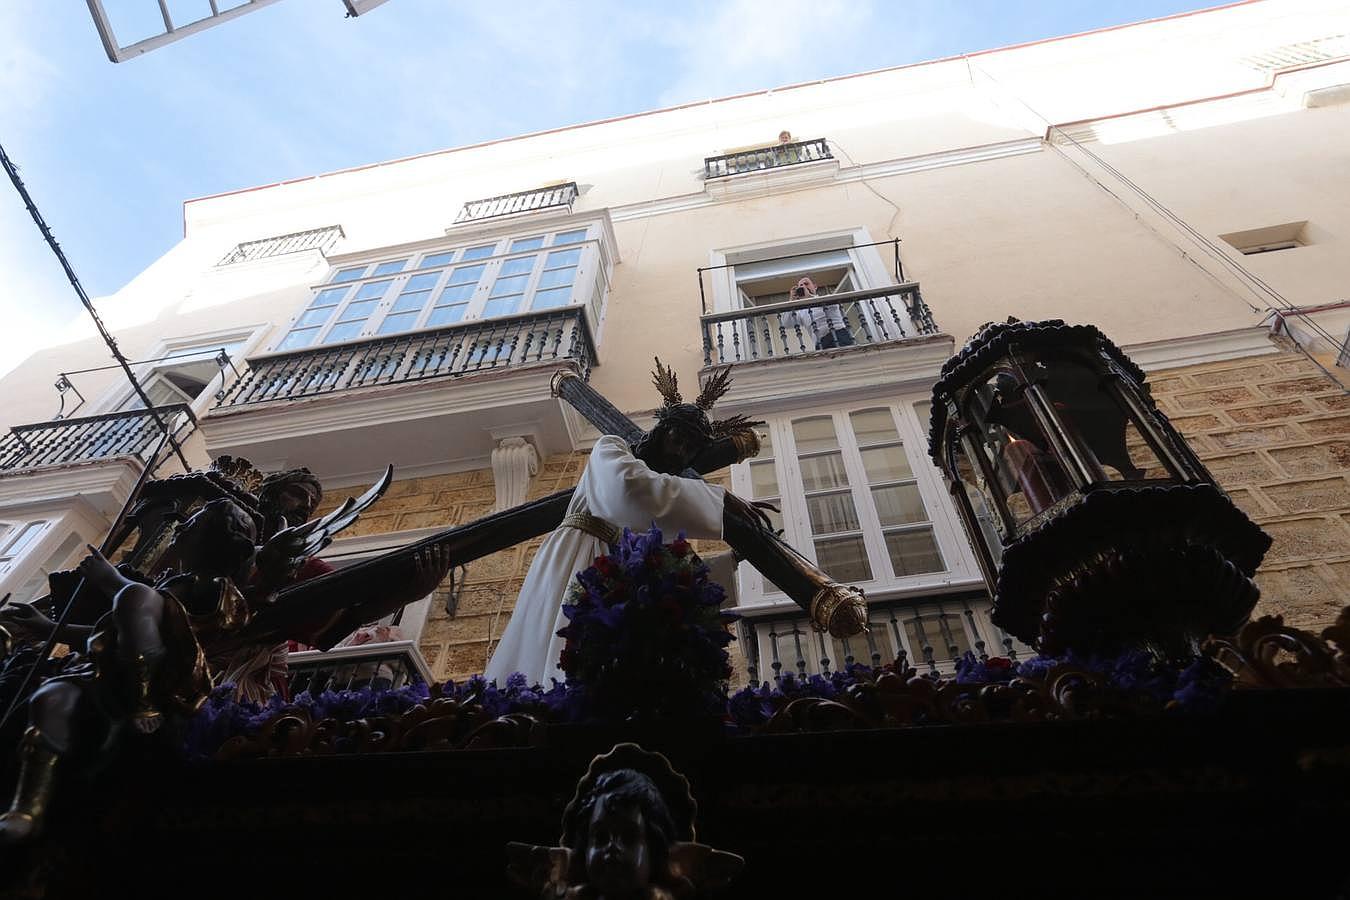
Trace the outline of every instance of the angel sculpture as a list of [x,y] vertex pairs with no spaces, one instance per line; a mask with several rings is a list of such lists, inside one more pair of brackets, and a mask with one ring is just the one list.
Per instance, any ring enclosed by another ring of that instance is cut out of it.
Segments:
[[[180,568],[149,586],[120,572],[93,546],[78,570],[93,587],[112,599],[112,609],[92,626],[65,625],[59,638],[68,643],[87,642],[86,661],[42,683],[29,703],[29,724],[20,749],[21,769],[13,804],[0,818],[0,844],[22,841],[41,831],[58,763],[69,758],[95,756],[108,750],[130,732],[152,733],[160,729],[166,716],[189,716],[199,708],[213,685],[226,677],[266,677],[267,667],[248,664],[269,656],[275,641],[251,642],[239,638],[260,606],[275,602],[277,586],[285,584],[301,561],[314,555],[387,488],[390,472],[358,501],[350,499],[330,515],[278,531],[260,549],[256,544],[261,518],[230,498],[213,499],[176,528],[169,549]],[[49,636],[57,624],[29,606],[25,612],[8,616],[9,626]],[[445,574],[430,564],[418,567],[421,579],[410,579],[393,592],[400,599],[409,591],[421,597]]]
[[688,779],[674,771],[666,757],[627,742],[594,759],[563,814],[563,834],[561,847],[544,847],[512,842],[507,846],[508,876],[516,883],[534,891],[541,897],[574,900],[674,900],[699,896],[701,891],[725,887],[744,866],[744,858],[695,842],[694,820],[697,807],[690,793]]

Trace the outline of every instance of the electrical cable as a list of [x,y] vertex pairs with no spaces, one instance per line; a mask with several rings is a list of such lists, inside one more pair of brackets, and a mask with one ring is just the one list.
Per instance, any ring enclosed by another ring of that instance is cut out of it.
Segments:
[[64,270],[67,278],[82,304],[92,318],[97,329],[113,357],[125,373],[137,396],[144,405],[147,412],[165,436],[186,471],[192,471],[180,446],[168,425],[155,411],[155,407],[136,377],[114,339],[105,326],[51,230],[42,216],[22,180],[16,166],[0,144],[0,161],[37,227]]

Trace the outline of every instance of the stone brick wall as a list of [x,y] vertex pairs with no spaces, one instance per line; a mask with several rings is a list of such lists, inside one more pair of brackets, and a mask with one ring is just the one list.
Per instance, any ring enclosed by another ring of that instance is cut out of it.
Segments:
[[1342,606],[1350,601],[1350,396],[1298,351],[1286,349],[1278,354],[1157,372],[1148,379],[1154,396],[1233,500],[1275,539],[1256,578],[1263,594],[1256,614],[1280,613],[1293,625],[1315,630],[1331,623]]

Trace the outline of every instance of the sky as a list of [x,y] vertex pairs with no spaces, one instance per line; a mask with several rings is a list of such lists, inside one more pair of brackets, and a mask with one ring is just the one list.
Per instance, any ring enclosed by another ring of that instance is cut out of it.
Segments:
[[[181,239],[184,199],[399,157],[699,100],[921,61],[1174,14],[1215,5],[1194,0],[691,0],[674,4],[629,0],[391,0],[358,18],[346,18],[342,0],[284,0],[121,64],[109,63],[85,4],[76,0],[0,0],[0,138],[91,297],[117,291]],[[84,312],[7,179],[0,178],[0,376],[33,351],[56,341],[64,325]],[[103,0],[125,45],[157,14],[157,0]],[[168,0],[177,20],[191,20],[207,0]]]

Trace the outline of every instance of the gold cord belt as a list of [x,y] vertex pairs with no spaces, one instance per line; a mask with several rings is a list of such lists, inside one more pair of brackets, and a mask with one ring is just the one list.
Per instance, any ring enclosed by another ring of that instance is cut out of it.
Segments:
[[617,544],[623,531],[605,520],[587,513],[574,513],[566,515],[561,523],[561,527],[574,528],[601,540],[608,544]]

